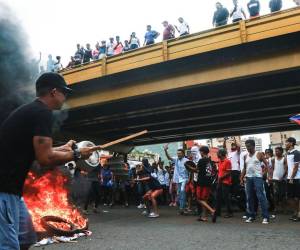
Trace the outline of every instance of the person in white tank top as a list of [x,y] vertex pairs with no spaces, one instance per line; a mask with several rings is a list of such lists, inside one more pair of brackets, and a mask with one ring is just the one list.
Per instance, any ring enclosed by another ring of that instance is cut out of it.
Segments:
[[286,158],[283,155],[283,148],[281,147],[276,147],[275,150],[275,157],[272,161],[272,180],[274,193],[275,211],[278,212],[284,212],[286,209],[286,197],[287,185],[286,178],[288,169],[287,162]]
[[[254,193],[255,193],[259,201],[261,208],[263,219],[262,223],[268,225],[269,221],[268,202],[266,198],[264,186],[263,177],[264,166],[267,166],[268,164],[262,152],[255,152],[255,141],[249,138],[245,143],[248,153],[244,157],[244,167],[242,172],[240,181],[243,186],[244,182],[244,178],[246,177],[246,194],[248,206],[248,217],[245,222],[249,223],[255,221],[254,197]],[[261,164],[263,161],[264,165]]]

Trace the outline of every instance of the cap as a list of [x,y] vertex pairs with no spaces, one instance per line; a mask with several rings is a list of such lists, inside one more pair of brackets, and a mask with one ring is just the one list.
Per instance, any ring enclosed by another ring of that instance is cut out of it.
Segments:
[[296,143],[296,139],[292,137],[289,137],[286,141],[291,143],[295,145],[298,145]]
[[44,73],[37,79],[36,84],[36,90],[37,92],[40,88],[45,87],[56,88],[64,90],[66,93],[70,94],[72,91],[72,89],[68,87],[66,82],[62,76],[60,74],[52,72],[47,72],[45,73]]

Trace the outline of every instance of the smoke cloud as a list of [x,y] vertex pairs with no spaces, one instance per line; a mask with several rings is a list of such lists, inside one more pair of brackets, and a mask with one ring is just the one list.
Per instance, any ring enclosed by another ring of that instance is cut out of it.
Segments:
[[10,112],[20,105],[34,99],[34,85],[32,79],[32,60],[30,60],[29,47],[27,37],[22,27],[21,23],[14,12],[7,6],[3,3],[0,3],[0,124],[8,116]]

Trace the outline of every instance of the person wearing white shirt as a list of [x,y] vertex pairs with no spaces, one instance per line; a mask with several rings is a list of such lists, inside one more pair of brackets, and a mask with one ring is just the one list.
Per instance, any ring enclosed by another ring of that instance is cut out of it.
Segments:
[[246,15],[244,10],[240,4],[239,6],[238,0],[233,0],[234,7],[230,13],[230,18],[231,16],[232,20],[233,23],[238,22],[244,19],[246,19]]
[[183,21],[185,20],[181,17],[179,17],[178,20],[180,24],[178,28],[176,25],[174,25],[180,36],[184,36],[189,34],[190,32],[190,28],[186,21]]
[[177,157],[171,157],[168,152],[168,145],[165,145],[164,148],[165,153],[167,158],[172,161],[175,165],[174,169],[173,182],[178,184],[177,185],[177,191],[179,199],[179,210],[180,208],[179,214],[184,215],[184,210],[186,206],[186,196],[185,187],[188,180],[188,172],[186,169],[184,164],[189,160],[185,157],[184,149],[178,149],[177,152]]
[[288,189],[287,191],[290,202],[293,202],[293,206],[295,209],[293,217],[291,219],[292,221],[299,222],[300,220],[300,170],[299,166],[300,160],[300,153],[299,151],[295,149],[296,142],[296,138],[290,137],[286,140],[286,142],[287,156],[286,154],[288,169]]
[[288,166],[287,165],[287,161],[285,157],[283,155],[283,148],[281,147],[276,147],[275,150],[275,156],[272,160],[272,168],[271,166],[273,188],[274,192],[274,196],[275,210],[277,211],[282,210],[280,211],[285,211],[286,209],[286,178]]

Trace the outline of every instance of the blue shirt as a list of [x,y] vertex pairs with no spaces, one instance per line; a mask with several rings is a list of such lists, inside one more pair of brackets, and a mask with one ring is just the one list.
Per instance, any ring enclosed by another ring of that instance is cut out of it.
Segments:
[[154,40],[156,37],[157,36],[157,32],[155,31],[147,31],[145,35],[145,38],[147,42],[154,42]]

